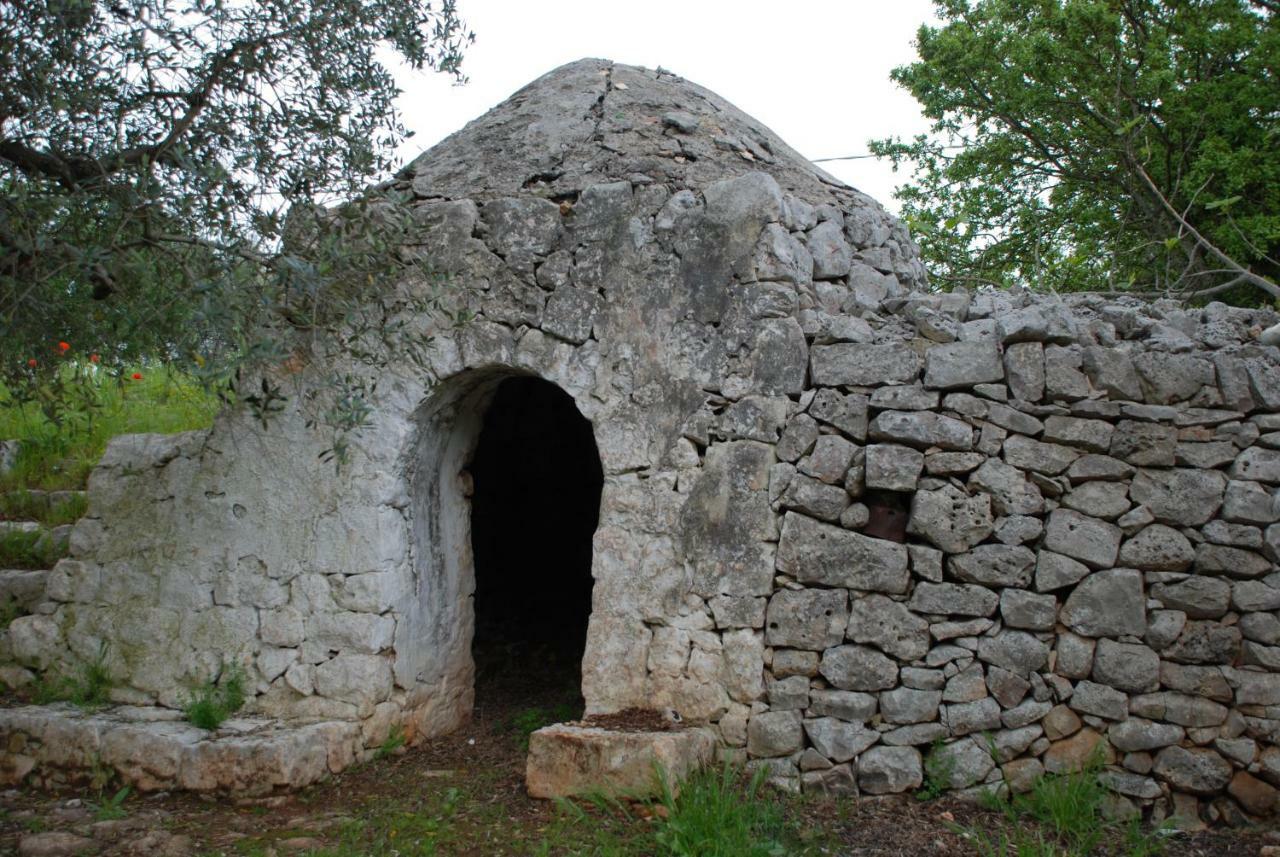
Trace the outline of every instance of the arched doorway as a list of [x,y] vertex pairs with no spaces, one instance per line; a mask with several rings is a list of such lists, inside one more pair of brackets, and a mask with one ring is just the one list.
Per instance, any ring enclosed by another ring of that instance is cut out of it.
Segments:
[[500,380],[486,408],[468,469],[471,479],[471,544],[475,575],[473,655],[476,669],[476,706],[482,716],[487,707],[508,707],[515,693],[523,705],[540,707],[559,716],[581,716],[581,667],[591,606],[592,537],[598,522],[603,475],[591,424],[583,417],[570,396],[550,382],[532,376],[513,376]]

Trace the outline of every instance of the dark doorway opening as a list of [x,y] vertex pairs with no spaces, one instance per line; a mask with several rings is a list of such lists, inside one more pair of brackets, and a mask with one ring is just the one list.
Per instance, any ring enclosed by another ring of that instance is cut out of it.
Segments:
[[499,712],[538,709],[551,721],[582,716],[581,667],[591,606],[592,537],[598,522],[603,474],[591,424],[578,411],[572,398],[553,384],[533,377],[511,377],[500,383],[486,412],[470,469],[473,481],[471,528],[475,575],[473,656],[476,664],[476,707],[478,716],[504,716]]

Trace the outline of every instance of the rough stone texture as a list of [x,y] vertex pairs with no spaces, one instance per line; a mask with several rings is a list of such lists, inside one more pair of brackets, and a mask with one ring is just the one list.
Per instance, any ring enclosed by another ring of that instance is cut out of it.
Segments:
[[385,733],[369,746],[358,722],[325,722],[292,726],[262,718],[227,720],[222,729],[211,733],[187,723],[179,711],[126,706],[90,714],[65,704],[48,707],[27,706],[0,710],[0,738],[8,749],[0,765],[15,786],[19,781],[53,787],[86,780],[91,771],[110,770],[120,783],[141,791],[189,790],[214,794],[264,795],[303,787],[325,778],[358,759],[371,758]]
[[1139,572],[1127,569],[1114,569],[1094,573],[1080,583],[1067,599],[1061,611],[1061,620],[1076,633],[1086,636],[1140,636],[1146,631],[1145,602],[1142,577]]
[[[1186,306],[1119,296],[930,290],[908,231],[865,196],[817,170],[759,124],[711,93],[670,74],[588,59],[556,70],[420,158],[392,182],[421,227],[402,251],[449,275],[448,308],[474,317],[459,329],[429,317],[411,322],[435,341],[424,368],[395,353],[379,376],[370,425],[338,475],[319,458],[329,440],[307,427],[321,368],[295,365],[269,370],[267,380],[297,392],[265,432],[247,407],[226,411],[207,432],[116,438],[90,479],[87,514],[69,534],[70,557],[43,575],[0,573],[0,589],[28,609],[0,637],[4,674],[22,681],[73,671],[106,649],[118,697],[174,713],[193,685],[232,659],[249,672],[248,716],[274,725],[218,761],[217,773],[183,778],[173,735],[115,766],[169,787],[221,791],[283,788],[352,763],[397,725],[415,742],[463,724],[473,704],[469,459],[490,400],[504,378],[535,375],[562,389],[591,424],[603,474],[582,687],[588,713],[669,707],[789,784],[827,793],[904,791],[921,780],[918,749],[940,739],[965,762],[955,787],[1025,786],[1038,771],[1070,770],[1095,747],[1130,754],[1109,781],[1130,805],[1159,816],[1202,795],[1220,818],[1269,806],[1280,772],[1273,745],[1280,736],[1280,504],[1280,349],[1252,335],[1277,323],[1273,310]],[[29,713],[3,737],[0,770],[35,783],[64,776],[48,757],[69,713]],[[996,741],[1002,771],[996,770],[980,732]]]
[[923,782],[923,768],[920,753],[911,747],[881,747],[872,747],[859,758],[858,769],[858,784],[863,793],[875,795],[906,792],[919,788]]
[[671,791],[678,794],[680,781],[714,759],[717,738],[710,730],[696,728],[665,732],[626,732],[558,724],[540,729],[530,734],[525,786],[532,797],[549,799],[599,793],[634,796],[657,795],[659,787],[654,770],[661,770]]

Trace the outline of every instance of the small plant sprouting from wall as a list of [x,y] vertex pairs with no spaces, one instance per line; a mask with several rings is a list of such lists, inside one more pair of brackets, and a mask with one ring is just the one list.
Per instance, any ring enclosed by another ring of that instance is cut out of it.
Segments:
[[924,761],[924,784],[916,793],[917,800],[926,801],[938,798],[948,790],[955,770],[955,760],[944,751],[945,744],[942,739],[937,739],[933,743]]
[[233,714],[244,706],[246,699],[246,676],[242,665],[233,663],[225,666],[217,681],[211,678],[197,688],[184,708],[184,712],[189,722],[202,729],[215,730]]
[[83,665],[75,674],[47,676],[37,680],[31,687],[31,696],[34,703],[41,705],[57,702],[70,702],[80,708],[91,710],[103,707],[109,702],[109,693],[115,682],[106,664],[108,646],[103,644],[94,660]]

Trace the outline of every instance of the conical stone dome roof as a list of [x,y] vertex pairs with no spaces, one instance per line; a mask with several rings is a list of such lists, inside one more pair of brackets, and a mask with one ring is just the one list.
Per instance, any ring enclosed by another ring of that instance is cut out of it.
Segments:
[[[651,70],[600,59],[582,59],[548,72],[411,162],[395,183],[424,200],[477,200],[530,196],[571,201],[590,186],[627,181],[637,188],[657,184],[675,191],[687,189],[699,192],[714,183],[752,173],[766,173],[803,209],[817,208],[819,221],[833,218],[838,209],[853,248],[867,250],[867,264],[887,273],[892,272],[904,287],[923,286],[925,274],[905,228],[874,200],[814,166],[761,123],[716,94],[665,70]],[[825,217],[822,206],[835,206]],[[800,214],[801,228],[809,214]]]

